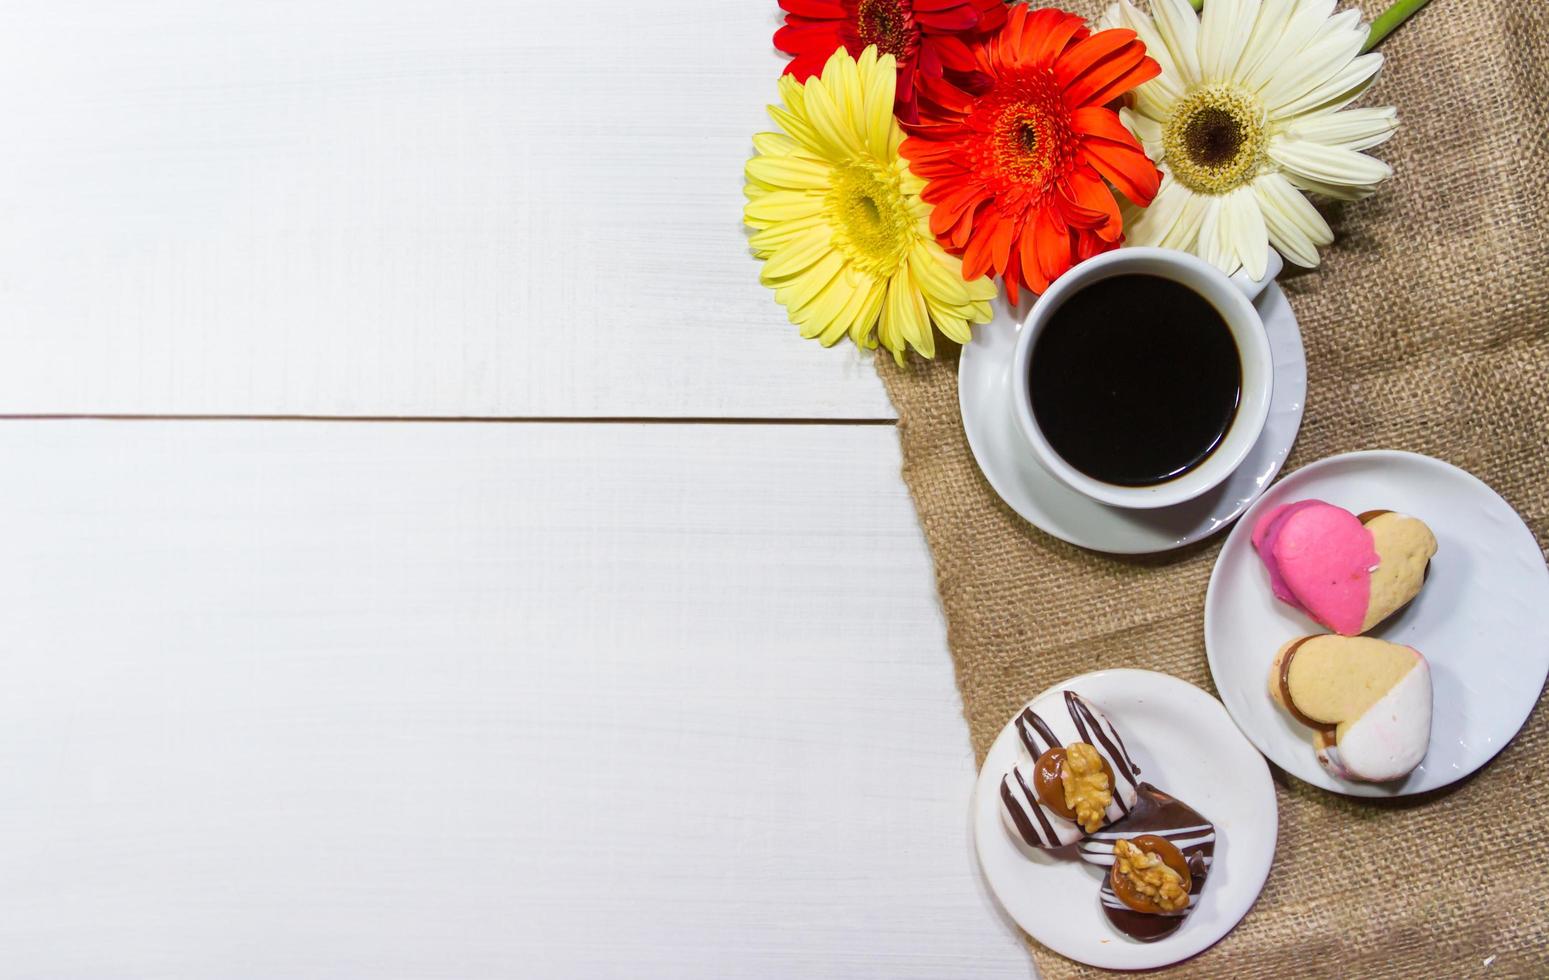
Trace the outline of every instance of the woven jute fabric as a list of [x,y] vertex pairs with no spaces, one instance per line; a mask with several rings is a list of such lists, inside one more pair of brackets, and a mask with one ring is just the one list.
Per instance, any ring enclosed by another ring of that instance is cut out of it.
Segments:
[[[1501,493],[1523,516],[1543,547],[1549,540],[1549,175],[1549,4],[1535,0],[1442,0],[1429,6],[1383,45],[1387,66],[1363,105],[1395,105],[1402,125],[1394,139],[1373,152],[1395,166],[1395,177],[1368,201],[1324,210],[1338,234],[1319,269],[1282,276],[1306,344],[1309,388],[1304,424],[1286,471],[1340,452],[1388,447],[1428,454],[1470,470]],[[1329,794],[1276,770],[1279,846],[1266,887],[1251,912],[1225,940],[1172,970],[1182,976],[1285,977],[1549,977],[1549,712],[1540,703],[1518,736],[1483,771],[1447,790],[1394,802],[1366,802]],[[1214,693],[1201,636],[1204,595],[1220,541],[1157,558],[1123,559],[1082,551],[1029,526],[1000,500],[978,471],[959,420],[956,360],[949,354],[934,362],[877,363],[899,416],[903,470],[933,555],[956,675],[975,751],[980,759],[1016,709],[1036,693],[1072,675],[1109,666],[1167,671]],[[1031,943],[1041,973],[1049,979],[1100,974]],[[1368,19],[1386,6],[1385,0],[1360,4]],[[1091,17],[1101,3],[1066,4]]]

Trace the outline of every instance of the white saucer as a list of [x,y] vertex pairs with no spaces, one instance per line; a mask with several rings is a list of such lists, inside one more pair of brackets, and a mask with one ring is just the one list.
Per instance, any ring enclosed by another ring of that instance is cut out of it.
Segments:
[[1071,848],[1028,854],[1014,842],[1000,819],[999,781],[1017,759],[1021,742],[1010,723],[992,745],[978,778],[973,819],[978,859],[993,892],[1012,919],[1037,941],[1068,958],[1106,969],[1148,969],[1172,964],[1199,953],[1227,934],[1250,909],[1268,877],[1277,838],[1277,801],[1267,765],[1218,702],[1200,689],[1169,675],[1144,670],[1111,669],[1074,677],[1043,693],[1069,688],[1094,702],[1111,720],[1145,780],[1184,802],[1213,822],[1217,833],[1213,863],[1198,905],[1175,934],[1151,943],[1136,942],[1114,929],[1101,909],[1099,895],[1102,869],[1080,860]]
[[1151,553],[1179,547],[1204,538],[1230,523],[1271,483],[1291,449],[1301,423],[1306,391],[1305,356],[1297,321],[1279,284],[1271,284],[1255,303],[1265,323],[1274,364],[1274,393],[1263,435],[1237,473],[1201,498],[1175,507],[1147,511],[1108,507],[1081,495],[1060,482],[1037,462],[1013,418],[1009,369],[1016,338],[1030,305],[1012,310],[999,298],[994,321],[974,328],[973,340],[962,349],[959,370],[960,407],[967,438],[982,472],[1001,498],[1026,520],[1053,536],[1082,547],[1117,554]]
[[[1485,764],[1516,735],[1540,696],[1549,668],[1549,573],[1534,536],[1508,503],[1477,478],[1449,464],[1410,452],[1370,451],[1331,457],[1307,466],[1283,480],[1250,509],[1223,546],[1210,581],[1205,608],[1205,640],[1213,679],[1236,723],[1261,752],[1286,771],[1323,789],[1363,797],[1391,797],[1433,790],[1461,779]],[[1387,785],[1336,779],[1316,762],[1310,731],[1276,706],[1267,692],[1269,670],[1276,650],[1290,639],[1327,630],[1272,597],[1265,570],[1250,541],[1254,520],[1269,507],[1311,497],[1353,510],[1390,509],[1424,519],[1438,538],[1438,551],[1419,597],[1370,635],[1416,647],[1430,662],[1435,702],[1430,747],[1422,764],[1405,779]]]

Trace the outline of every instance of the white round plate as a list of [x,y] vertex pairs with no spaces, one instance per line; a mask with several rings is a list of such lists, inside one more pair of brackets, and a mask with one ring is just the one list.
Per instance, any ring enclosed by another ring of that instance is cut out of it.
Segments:
[[1150,969],[1178,962],[1204,950],[1228,933],[1249,910],[1263,887],[1272,862],[1277,836],[1277,802],[1267,765],[1214,698],[1178,678],[1147,670],[1113,669],[1077,676],[1050,688],[1073,690],[1095,703],[1111,720],[1141,772],[1141,778],[1188,804],[1215,824],[1217,837],[1211,871],[1197,906],[1176,933],[1150,944],[1132,940],[1113,928],[1100,908],[1099,891],[1103,870],[1080,860],[1072,847],[1029,855],[1012,840],[1000,817],[999,781],[1017,759],[1021,745],[1010,723],[993,744],[978,777],[973,817],[977,855],[993,892],[1015,922],[1037,941],[1068,958],[1106,969]]
[[1223,483],[1201,497],[1178,506],[1153,510],[1122,509],[1097,503],[1060,482],[1035,459],[1012,414],[1009,367],[1020,327],[1030,306],[1013,311],[999,299],[993,322],[975,327],[972,340],[962,350],[959,369],[960,407],[967,438],[982,472],[1001,498],[1025,519],[1051,535],[1078,546],[1116,554],[1141,554],[1173,549],[1203,538],[1228,525],[1272,482],[1291,449],[1300,426],[1306,391],[1305,356],[1297,321],[1279,284],[1271,284],[1254,303],[1266,325],[1274,366],[1273,397],[1263,436],[1239,469]]
[[[1287,772],[1324,789],[1355,796],[1388,797],[1431,791],[1463,778],[1489,761],[1519,730],[1538,699],[1549,670],[1549,573],[1535,538],[1510,505],[1477,478],[1449,464],[1410,452],[1366,451],[1327,458],[1296,471],[1263,496],[1235,528],[1220,553],[1210,581],[1205,608],[1205,641],[1214,682],[1234,720],[1264,755]],[[1273,599],[1265,571],[1250,541],[1253,523],[1265,509],[1309,497],[1324,500],[1355,512],[1387,508],[1421,518],[1431,527],[1439,542],[1427,582],[1414,602],[1370,634],[1417,648],[1431,664],[1434,704],[1430,749],[1420,766],[1403,780],[1379,785],[1332,777],[1316,760],[1310,732],[1278,707],[1268,695],[1268,673],[1276,650],[1291,638],[1327,631],[1294,609]]]

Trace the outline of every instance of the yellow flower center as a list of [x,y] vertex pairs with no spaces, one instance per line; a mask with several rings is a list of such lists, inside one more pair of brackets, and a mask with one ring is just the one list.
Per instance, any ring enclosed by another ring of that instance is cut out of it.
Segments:
[[907,256],[914,234],[913,222],[896,173],[875,163],[853,162],[835,167],[827,200],[828,209],[834,228],[834,245],[856,266],[867,273],[878,276],[892,275]]
[[1262,161],[1267,141],[1264,109],[1255,96],[1221,85],[1199,88],[1188,94],[1176,106],[1163,132],[1163,154],[1176,179],[1196,193],[1223,194],[1254,179]]

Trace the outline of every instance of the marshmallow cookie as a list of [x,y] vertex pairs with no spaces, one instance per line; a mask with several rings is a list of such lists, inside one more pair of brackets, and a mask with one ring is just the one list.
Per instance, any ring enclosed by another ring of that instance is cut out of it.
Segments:
[[1428,748],[1432,711],[1432,688],[1428,662],[1414,649],[1374,638],[1321,635],[1295,639],[1278,650],[1269,676],[1270,695],[1300,723],[1315,730],[1314,743],[1320,763],[1338,778],[1384,783],[1405,776],[1422,761]]
[[1102,884],[1099,899],[1109,922],[1122,933],[1142,942],[1155,941],[1175,932],[1198,903],[1213,859],[1216,837],[1214,825],[1195,810],[1148,783],[1140,783],[1136,805],[1127,817],[1086,838],[1078,847],[1082,860],[1111,869]]
[[1093,704],[1070,690],[1053,692],[1026,707],[1013,721],[1023,746],[1018,761],[1001,780],[1002,820],[1013,838],[1031,848],[1055,848],[1068,845],[1131,813],[1136,803],[1139,769],[1132,761],[1112,723]]
[[1257,521],[1250,540],[1267,568],[1274,595],[1340,635],[1354,636],[1368,631],[1411,601],[1419,592],[1438,544],[1431,530],[1419,519],[1383,510],[1368,511],[1358,516],[1321,500],[1306,500],[1271,509]]

